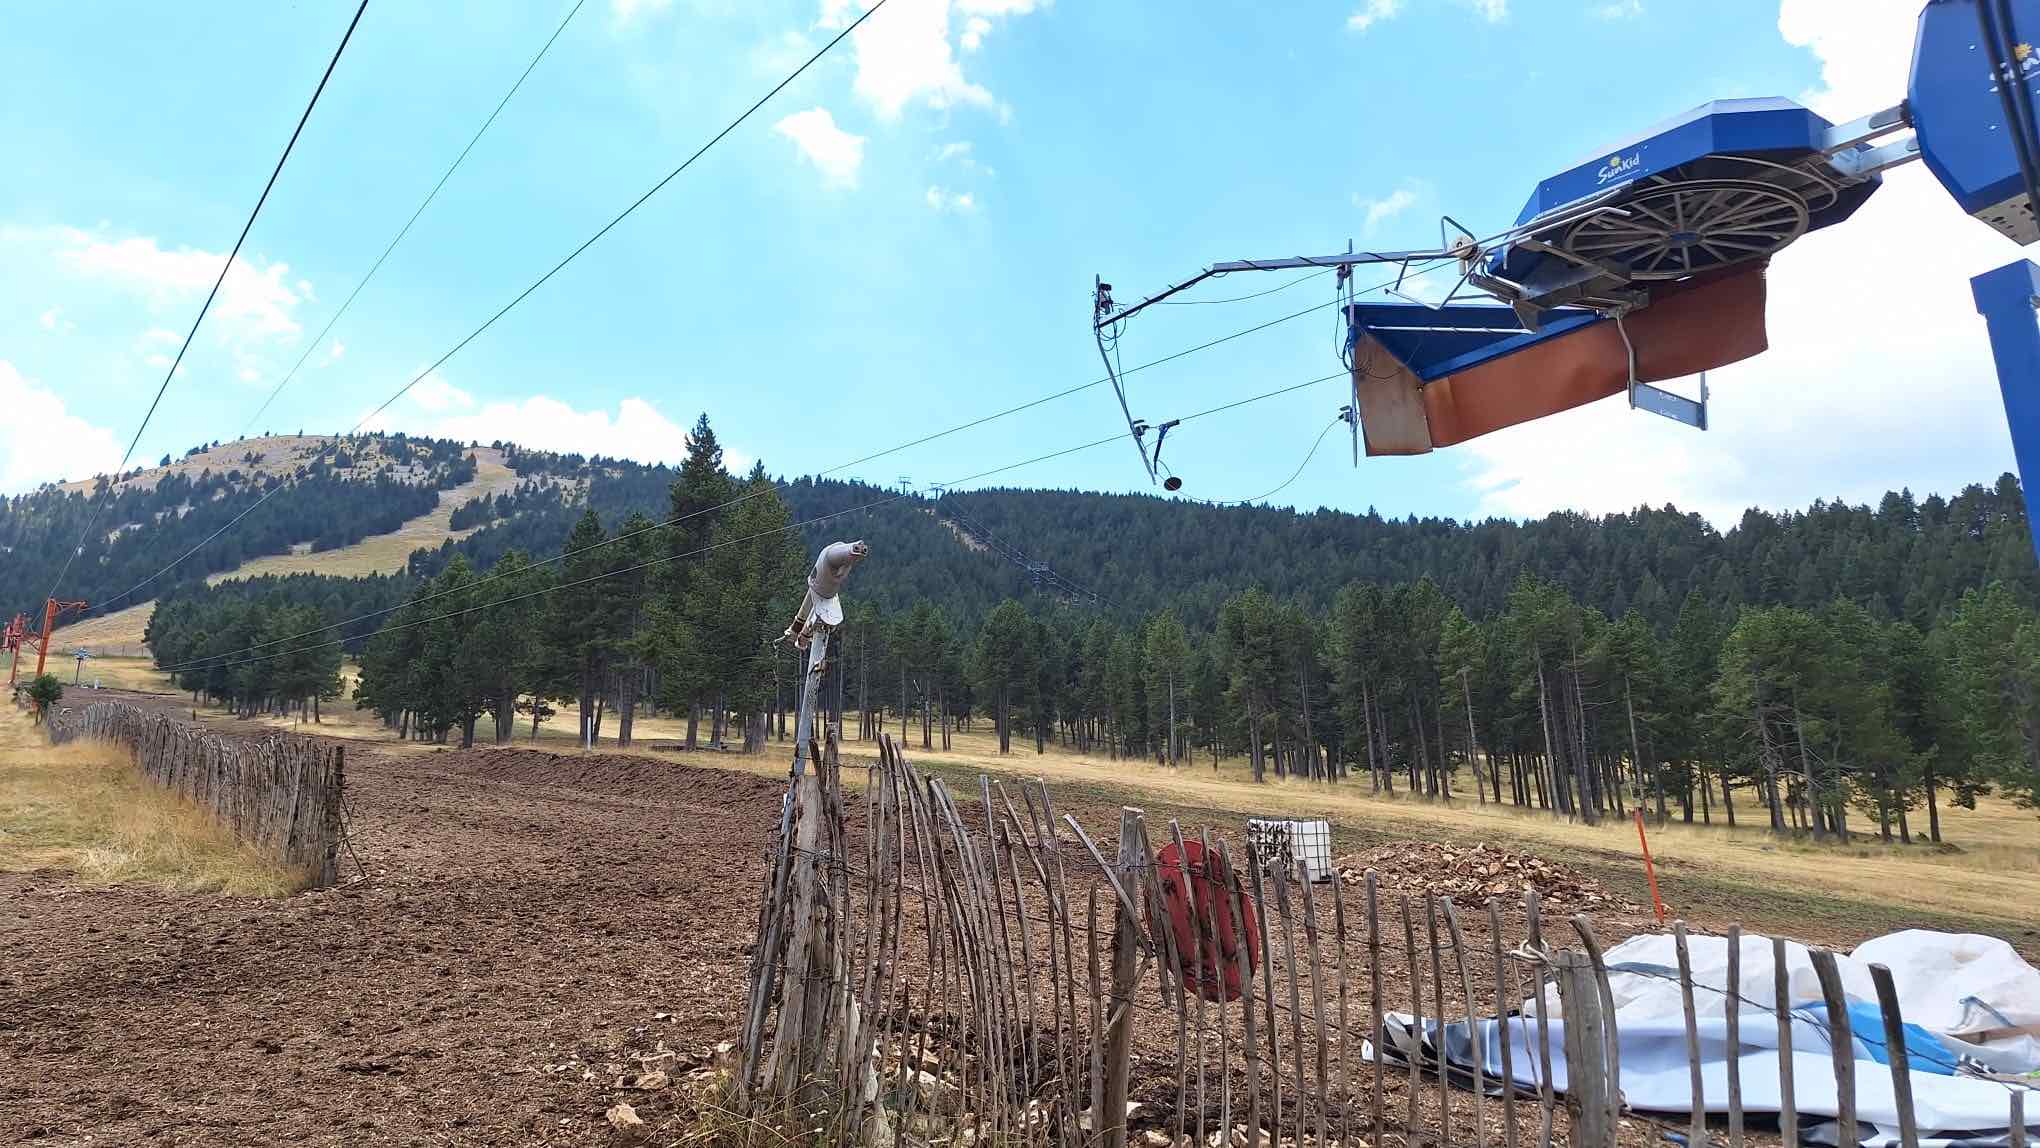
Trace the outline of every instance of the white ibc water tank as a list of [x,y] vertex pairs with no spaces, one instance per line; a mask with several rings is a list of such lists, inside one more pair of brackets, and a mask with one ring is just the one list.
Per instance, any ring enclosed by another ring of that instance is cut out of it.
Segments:
[[1284,820],[1255,818],[1248,821],[1248,834],[1269,872],[1293,873],[1296,862],[1303,861],[1311,882],[1320,883],[1335,879],[1336,873],[1332,855],[1331,829],[1328,820]]

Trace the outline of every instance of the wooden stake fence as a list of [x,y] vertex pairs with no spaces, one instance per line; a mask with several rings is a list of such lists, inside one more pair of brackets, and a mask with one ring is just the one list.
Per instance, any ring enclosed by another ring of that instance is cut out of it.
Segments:
[[[1585,916],[1569,919],[1581,949],[1552,947],[1533,892],[1515,909],[1493,899],[1466,915],[1447,898],[1405,893],[1383,899],[1376,873],[1360,875],[1350,924],[1343,883],[1313,888],[1303,867],[1248,840],[1241,872],[1223,835],[1149,825],[1140,809],[1122,809],[1117,840],[1095,840],[1074,817],[1058,817],[1045,784],[1021,784],[1017,803],[1002,785],[980,778],[968,807],[941,781],[914,770],[893,738],[881,736],[858,824],[840,823],[822,865],[839,862],[820,926],[843,940],[842,1012],[856,1018],[837,1056],[842,1065],[876,1065],[877,1087],[841,1073],[814,1111],[837,1144],[1248,1148],[1325,1145],[1383,1148],[1507,1148],[1642,1143],[1675,1128],[1692,1148],[1745,1144],[1741,1079],[1730,1075],[1726,1119],[1633,1113],[1624,1105],[1614,999],[1599,941]],[[1794,1025],[1833,1036],[1841,1112],[1854,1113],[1854,1056],[1839,1003],[1831,1027],[1788,999],[1782,972],[1775,1007],[1694,983],[1683,924],[1676,931],[1680,986],[1689,1035],[1701,1016],[1775,1011],[1787,1050]],[[761,1002],[744,1034],[738,1095],[755,1096],[775,1055],[764,1013],[784,1006],[783,992]],[[1781,1074],[1783,1141],[1799,1142],[1789,1050]],[[1875,970],[1887,1020],[1880,1044],[1903,1032],[1888,974]],[[754,979],[790,951],[783,936],[760,954]],[[1833,953],[1814,953],[1823,986],[1835,985]],[[763,919],[786,921],[793,904],[768,900]],[[1915,1148],[1919,1134],[1908,1111],[1899,1148]],[[833,785],[833,745],[822,756]]]
[[118,702],[96,702],[81,709],[55,712],[46,723],[53,745],[84,737],[121,745],[131,751],[141,772],[153,782],[206,810],[239,838],[302,872],[310,888],[327,888],[336,882],[344,787],[344,747],[327,741],[280,732],[255,738],[226,738],[193,725]]

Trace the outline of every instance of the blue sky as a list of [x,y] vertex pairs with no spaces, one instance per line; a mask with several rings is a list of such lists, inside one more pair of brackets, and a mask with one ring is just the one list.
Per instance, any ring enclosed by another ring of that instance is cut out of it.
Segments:
[[[1511,222],[1535,181],[1709,97],[1782,94],[1844,119],[1900,99],[1915,1],[1413,0],[1175,5],[1034,0],[892,0],[862,30],[380,420],[393,428],[659,459],[679,457],[679,431],[706,409],[733,454],[783,473],[809,472],[1100,374],[1088,327],[1090,277],[1101,272],[1126,299],[1220,259],[1433,244],[1442,210],[1487,233]],[[113,465],[352,13],[352,3],[47,5],[11,11],[0,68],[0,399],[16,413],[0,433],[0,491]],[[1730,522],[1738,508],[1985,482],[2012,464],[1986,348],[1964,279],[2017,253],[1955,209],[1922,171],[1905,171],[1847,226],[1802,240],[1772,270],[1771,353],[1713,376],[1717,429],[1704,436],[1609,403],[1421,458],[1350,462],[1335,435],[1277,503],[1461,516],[1677,503]],[[351,425],[650,185],[839,28],[855,1],[590,0],[444,191],[254,431],[335,431]],[[236,436],[569,8],[570,2],[409,5],[371,5],[136,458]],[[1331,383],[1184,427],[1167,449],[1188,495],[1228,500],[1265,491],[1291,472],[1344,398]],[[1130,378],[1132,409],[1152,422],[1336,370],[1329,310]],[[1122,424],[1110,389],[1101,387],[856,470],[875,480],[941,481],[1103,436]],[[1248,303],[1156,309],[1130,326],[1121,348],[1129,366],[1330,298],[1322,279]],[[1147,490],[1131,448],[1116,444],[1001,476],[1015,485]],[[1237,276],[1191,297],[1223,300],[1282,280]]]

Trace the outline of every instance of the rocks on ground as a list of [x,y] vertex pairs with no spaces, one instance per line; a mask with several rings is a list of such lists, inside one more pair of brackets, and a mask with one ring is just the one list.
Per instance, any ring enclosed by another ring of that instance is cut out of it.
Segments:
[[1603,889],[1597,882],[1562,864],[1482,844],[1469,847],[1423,841],[1400,841],[1338,860],[1341,877],[1349,885],[1363,884],[1366,871],[1373,868],[1383,886],[1450,897],[1464,903],[1479,903],[1489,897],[1519,900],[1525,892],[1535,891],[1547,903],[1590,911],[1632,912],[1636,907]]

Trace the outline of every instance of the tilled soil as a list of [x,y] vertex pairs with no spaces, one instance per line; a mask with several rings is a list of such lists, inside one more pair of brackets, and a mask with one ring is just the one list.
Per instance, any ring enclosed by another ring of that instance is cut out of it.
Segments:
[[[349,757],[352,838],[367,875],[343,853],[344,887],[273,901],[82,886],[57,872],[0,876],[0,1142],[208,1144],[508,1144],[608,1142],[603,1113],[618,1098],[615,1083],[663,1047],[683,1056],[643,1065],[672,1071],[735,1030],[764,871],[761,852],[775,827],[782,782],[629,758],[568,758],[514,749],[402,756],[360,750]],[[637,1096],[640,1112],[655,1113],[662,1098]]]

